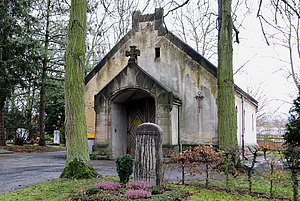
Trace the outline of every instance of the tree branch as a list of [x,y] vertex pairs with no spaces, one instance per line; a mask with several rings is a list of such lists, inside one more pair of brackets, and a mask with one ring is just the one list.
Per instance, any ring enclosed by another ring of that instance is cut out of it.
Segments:
[[173,9],[168,11],[166,14],[166,15],[163,16],[164,19],[169,13],[174,11],[181,7],[182,7],[188,3],[190,1],[188,0],[186,1],[182,4]]
[[236,42],[239,44],[240,43],[239,38],[238,34],[239,36],[239,31],[235,26],[233,23],[233,28],[236,34]]
[[280,0],[283,2],[294,11],[294,12],[298,17],[299,19],[300,17],[300,15],[298,11],[293,7],[285,0]]
[[235,71],[233,75],[235,75],[237,73],[248,63],[256,56],[258,55],[256,53],[252,58],[248,59],[244,64]]

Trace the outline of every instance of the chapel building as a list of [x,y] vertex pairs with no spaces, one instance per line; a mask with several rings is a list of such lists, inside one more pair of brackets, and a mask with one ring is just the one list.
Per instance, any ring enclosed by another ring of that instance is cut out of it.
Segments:
[[[139,11],[133,13],[132,29],[119,41],[85,78],[85,106],[88,138],[94,138],[93,155],[97,158],[114,159],[125,154],[135,155],[135,134],[137,126],[144,122],[151,122],[159,125],[163,131],[163,148],[178,148],[184,146],[203,144],[218,145],[217,127],[218,123],[217,106],[217,67],[169,31],[163,25],[163,9],[156,9],[154,14],[141,15]],[[258,102],[248,94],[235,85],[235,98],[237,121],[237,136],[239,145],[256,145],[256,114]]]

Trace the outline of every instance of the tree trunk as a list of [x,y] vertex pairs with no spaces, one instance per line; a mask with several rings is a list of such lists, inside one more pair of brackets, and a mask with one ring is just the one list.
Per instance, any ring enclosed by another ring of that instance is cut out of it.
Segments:
[[206,189],[208,189],[209,175],[209,168],[208,161],[206,161],[206,182],[205,183]]
[[237,147],[237,127],[236,118],[235,103],[234,90],[233,69],[233,65],[232,60],[233,60],[232,37],[232,31],[233,27],[231,15],[231,0],[218,0],[219,9],[218,24],[219,22],[218,43],[218,68],[217,72],[218,78],[218,124],[219,146],[222,150],[231,147]]
[[[32,122],[32,116],[33,106],[35,94],[35,88],[33,85],[32,92],[31,91],[31,86],[29,86],[28,91],[28,97],[27,101],[28,99],[27,117],[27,121],[28,135],[29,133],[28,138],[29,140],[33,139],[33,135]],[[33,80],[29,79],[29,83],[32,83],[32,81]]]
[[0,103],[0,146],[6,146],[5,130],[4,127],[4,107],[5,103],[3,102],[4,103]]
[[40,108],[39,125],[40,137],[39,146],[44,146],[46,145],[45,138],[45,131],[44,127],[45,115],[45,106],[46,98],[45,94],[46,88],[46,75],[48,59],[48,55],[49,37],[49,26],[50,20],[49,22],[50,4],[50,0],[47,0],[47,7],[46,20],[45,39],[44,47],[45,49],[45,55],[43,59],[43,64],[41,81],[40,100]]
[[291,176],[293,184],[293,197],[294,201],[297,201],[298,199],[298,186],[299,186],[298,182],[299,182],[298,178],[297,167],[293,168],[291,168]]
[[65,128],[67,151],[67,158],[66,165],[61,175],[64,178],[89,178],[94,176],[98,173],[91,166],[90,162],[87,139],[85,116],[84,93],[84,69],[85,49],[86,27],[86,17],[87,5],[86,0],[71,0],[71,10],[70,14],[68,38],[65,59],[66,64],[65,81]]

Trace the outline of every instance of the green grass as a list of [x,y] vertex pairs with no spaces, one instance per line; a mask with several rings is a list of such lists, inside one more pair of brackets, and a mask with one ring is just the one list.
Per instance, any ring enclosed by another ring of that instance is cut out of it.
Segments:
[[[16,201],[39,200],[65,200],[76,194],[78,195],[80,192],[89,188],[93,187],[96,182],[102,179],[96,179],[80,180],[75,180],[57,179],[50,181],[44,182],[13,191],[2,194],[0,194],[0,200],[11,201],[18,200]],[[175,189],[177,188],[186,191],[193,194],[187,200],[260,200],[256,198],[252,198],[248,196],[232,195],[225,192],[219,192],[210,190],[202,189],[191,186],[171,185],[166,187],[174,189],[176,190],[167,191],[163,194],[159,195],[153,195],[151,200],[163,200],[165,199],[174,200],[176,196],[184,195]],[[105,177],[105,180],[112,180],[116,181],[118,177]],[[116,198],[116,200],[122,200],[117,198]],[[112,199],[112,196],[108,197]]]
[[[282,180],[279,182],[275,182],[273,186],[273,193],[274,197],[279,198],[283,198],[292,199],[293,195],[292,184],[290,178],[289,172],[286,170],[287,171],[283,171],[282,176],[287,179],[285,180],[287,181]],[[264,178],[264,176],[266,176],[268,172],[262,170],[256,172],[255,176],[252,177],[252,192],[265,196],[269,196],[270,188],[270,181],[268,178]],[[240,174],[235,180],[235,189],[248,193],[249,185],[248,181],[247,180],[247,176],[244,174]],[[224,174],[220,174],[217,178],[213,179],[210,180],[210,185],[216,187],[222,188],[225,189],[226,187],[226,183],[225,176]],[[191,183],[199,183],[204,185],[206,181],[194,181]]]
[[235,200],[252,201],[261,200],[265,200],[267,199],[256,198],[246,195],[244,196],[236,194],[232,194],[225,192],[221,192],[205,189],[201,189],[193,187],[189,187],[185,189],[195,193],[194,195],[190,196],[188,200],[201,201],[205,200],[206,201],[214,201],[218,200],[220,201],[229,200],[227,201]]
[[24,188],[5,193],[1,194],[0,195],[0,200],[10,201],[19,200],[17,201],[42,200],[64,200],[69,197],[72,194],[79,192],[81,188],[88,188],[94,186],[94,184],[100,179],[77,180],[56,179],[54,180],[48,181],[29,186]]
[[[6,193],[0,194],[0,200],[10,201],[11,200],[16,200],[21,201],[26,200],[65,200],[75,195],[78,195],[90,188],[94,187],[95,183],[103,180],[118,181],[118,177],[104,177],[102,178],[98,178],[83,180],[77,180],[57,179],[44,182]],[[204,189],[193,185],[204,184],[204,181],[192,181],[191,184],[186,186],[182,185],[178,185],[168,184],[167,187],[172,189],[160,195],[153,195],[152,198],[146,200],[162,200],[166,199],[173,200],[177,196],[181,196],[185,194],[175,189],[179,189],[191,193],[190,197],[186,200],[218,200],[222,201],[231,200],[266,200],[266,199],[254,197],[247,195],[248,187],[247,177],[244,175],[239,175],[235,181],[235,189],[240,190],[232,194],[225,191],[218,190],[226,188],[224,175],[220,175],[217,177],[210,180],[210,186],[213,186],[215,190]],[[262,171],[257,173],[253,178],[253,192],[258,193],[262,196],[269,196],[269,181],[261,176],[265,173]],[[291,199],[293,195],[292,192],[292,185],[289,179],[286,181],[282,181],[275,185],[274,196],[278,198],[278,197]],[[107,198],[112,198],[109,195],[115,194],[115,200],[128,200],[123,197],[119,197],[125,193],[123,192],[107,192],[106,190]],[[289,173],[285,172],[282,174],[286,177],[289,177]],[[246,194],[239,195],[240,191],[244,191]]]

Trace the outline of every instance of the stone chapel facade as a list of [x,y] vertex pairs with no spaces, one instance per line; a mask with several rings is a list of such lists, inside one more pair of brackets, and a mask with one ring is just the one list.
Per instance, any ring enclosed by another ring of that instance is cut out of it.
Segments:
[[[217,125],[217,68],[201,55],[170,32],[165,29],[162,21],[163,9],[156,9],[155,14],[141,15],[139,11],[133,13],[132,30],[127,33],[85,78],[85,105],[87,128],[88,135],[95,138],[93,149],[93,154],[102,158],[116,158],[127,153],[135,155],[135,132],[138,125],[144,122],[150,122],[158,124],[163,130],[163,146],[168,147],[201,144],[218,144]],[[256,112],[258,102],[235,85],[235,98],[237,114],[238,139],[239,145],[246,144],[256,144]]]

